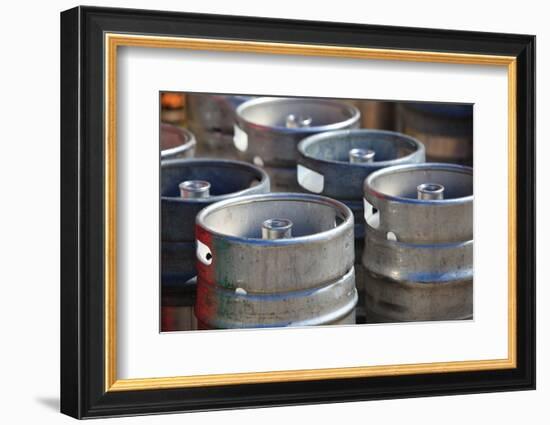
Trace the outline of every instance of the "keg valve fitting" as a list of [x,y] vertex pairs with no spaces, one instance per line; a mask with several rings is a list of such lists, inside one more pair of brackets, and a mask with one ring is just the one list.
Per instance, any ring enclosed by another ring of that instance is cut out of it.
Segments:
[[375,153],[376,152],[370,149],[354,148],[349,151],[349,163],[370,163],[374,162]]
[[209,182],[201,180],[188,180],[179,184],[180,193],[180,197],[186,199],[195,198],[206,198],[210,196],[210,189],[211,185]]
[[312,120],[312,118],[308,116],[289,114],[286,118],[286,127],[289,128],[300,128],[307,127],[311,126]]
[[445,188],[443,185],[435,183],[425,183],[417,186],[417,198],[420,200],[440,200],[444,199],[444,192]]
[[292,221],[287,219],[274,218],[266,220],[262,223],[262,239],[281,239],[288,238],[292,237],[291,230],[293,225]]

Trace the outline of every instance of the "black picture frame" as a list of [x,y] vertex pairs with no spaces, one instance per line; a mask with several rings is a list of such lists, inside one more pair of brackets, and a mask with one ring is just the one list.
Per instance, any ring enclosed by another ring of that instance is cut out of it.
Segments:
[[[490,33],[334,23],[107,8],[79,7],[61,13],[61,357],[61,413],[80,418],[305,404],[535,389],[535,37],[528,35]],[[104,133],[104,32],[111,32],[307,44],[513,56],[517,59],[517,367],[513,369],[323,380],[319,381],[287,382],[133,391],[105,392],[104,295],[104,181],[105,173],[103,137]]]

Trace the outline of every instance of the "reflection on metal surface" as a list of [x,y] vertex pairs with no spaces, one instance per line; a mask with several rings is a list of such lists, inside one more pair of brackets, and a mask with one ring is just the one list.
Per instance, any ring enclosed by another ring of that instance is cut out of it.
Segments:
[[311,126],[313,121],[312,117],[300,115],[288,114],[290,115],[287,115],[285,123],[287,128],[298,128],[309,127]]
[[444,197],[444,191],[445,189],[443,185],[435,183],[424,183],[417,186],[417,198],[421,200],[442,200]]
[[214,204],[201,211],[197,217],[197,239],[212,251],[212,264],[198,263],[198,277],[197,298],[195,311],[201,328],[248,328],[340,324],[355,324],[355,306],[357,302],[354,267],[353,218],[351,211],[344,205],[328,198],[305,194],[282,193],[242,197]]
[[[363,302],[364,294],[361,261],[364,241],[363,181],[374,171],[393,165],[424,162],[424,146],[415,139],[399,133],[375,130],[340,130],[311,136],[303,140],[298,146],[299,157],[298,162],[298,181],[301,187],[310,192],[322,194],[341,201],[351,209],[355,218],[356,279],[360,300],[357,311],[360,320],[364,319]],[[353,156],[352,161],[348,160]]]
[[178,185],[180,192],[180,197],[185,199],[198,198],[208,198],[210,195],[210,183],[204,180],[186,180]]
[[371,149],[353,148],[349,151],[349,163],[373,163],[375,156],[375,151]]
[[178,127],[170,124],[161,123],[160,128],[160,139],[161,159],[164,160],[182,158],[189,158],[194,156],[196,145],[196,140],[193,134],[188,130],[182,127]]
[[[265,193],[269,191],[269,179],[265,172],[250,164],[234,161],[205,159],[163,161],[161,165],[161,272],[163,303],[166,294],[168,305],[183,304],[191,309],[194,303],[196,283],[188,283],[196,274],[196,260],[200,245],[195,247],[195,217],[200,210],[209,205],[218,201],[249,194]],[[162,331],[189,330],[175,327],[181,320],[173,318],[162,322],[167,326]],[[162,315],[180,313],[186,316],[188,312],[179,305],[178,309],[171,308],[163,311]],[[205,252],[203,261],[208,262],[207,253]]]
[[292,228],[293,224],[291,220],[278,218],[276,219],[269,219],[265,220],[262,224],[262,239],[279,239],[290,238],[292,235]]
[[261,158],[265,169],[271,177],[273,191],[301,191],[296,175],[297,145],[301,140],[310,135],[328,131],[358,127],[360,115],[359,111],[353,106],[347,103],[333,100],[302,98],[274,98],[265,97],[250,100],[240,105],[236,110],[237,120],[234,143],[237,149],[243,153],[245,159],[251,162],[257,157]]
[[[365,233],[365,247],[361,261],[366,269],[365,280],[367,322],[388,322],[465,319],[472,317],[473,309],[472,281],[473,277],[473,177],[471,168],[458,165],[427,163],[386,168],[370,175],[365,182],[365,199],[378,211],[368,218]],[[419,197],[419,188],[424,192]]]

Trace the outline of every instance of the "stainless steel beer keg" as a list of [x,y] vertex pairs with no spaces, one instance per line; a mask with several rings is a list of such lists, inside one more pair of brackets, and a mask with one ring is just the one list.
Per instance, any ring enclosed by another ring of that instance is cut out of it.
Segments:
[[292,193],[274,193],[236,198],[216,203],[198,213],[196,223],[198,284],[195,311],[200,328],[249,328],[340,324],[355,324],[354,310],[357,302],[354,271],[353,215],[345,205],[332,199],[316,195]]
[[333,100],[306,98],[274,98],[264,97],[247,101],[239,106],[236,111],[237,119],[234,135],[234,145],[247,161],[263,167],[270,175],[273,191],[295,191],[301,189],[296,180],[297,144],[306,137],[317,133],[334,130],[357,128],[359,124],[360,114],[357,108],[347,103]]
[[364,240],[363,185],[367,176],[378,169],[399,164],[421,163],[425,161],[425,152],[423,144],[411,137],[398,133],[379,130],[367,130],[360,129],[334,131],[317,134],[302,140],[298,146],[299,157],[297,168],[297,179],[300,186],[310,192],[321,194],[338,200],[346,204],[353,212],[355,221],[356,261],[357,286],[359,294],[358,319],[363,320],[364,315],[362,310],[364,297],[361,262]]
[[161,123],[160,130],[160,139],[161,159],[164,160],[193,157],[195,152],[196,144],[196,140],[193,134],[187,129],[169,124]]
[[[161,265],[163,312],[172,316],[163,318],[162,323],[167,325],[166,330],[185,330],[180,328],[175,328],[185,315],[189,316],[194,302],[195,284],[188,281],[196,275],[196,250],[194,229],[196,214],[205,207],[218,201],[240,196],[269,192],[269,178],[263,170],[250,164],[236,161],[200,159],[162,161],[161,169]],[[172,317],[176,313],[181,317]]]
[[473,176],[471,168],[452,164],[427,163],[418,165],[405,165],[386,168],[372,174],[365,180],[365,246],[363,254],[363,264],[366,270],[365,281],[367,322],[421,321],[466,319],[472,317],[473,247]]
[[402,103],[397,106],[397,130],[416,138],[425,144],[427,159],[431,162],[448,162],[471,166],[473,159],[473,107],[469,105],[410,103]]
[[235,119],[235,111],[238,106],[253,97],[247,96],[215,95],[207,94],[188,94],[186,106],[188,117],[188,125],[190,129],[197,136],[198,142],[198,150],[200,155],[213,155],[230,159],[235,159],[237,155],[233,146],[233,135]]

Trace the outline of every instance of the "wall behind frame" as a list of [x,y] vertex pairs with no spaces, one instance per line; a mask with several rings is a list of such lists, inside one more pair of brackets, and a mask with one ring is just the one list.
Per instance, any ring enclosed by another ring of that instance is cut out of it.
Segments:
[[[1,392],[6,401],[0,414],[6,423],[38,422],[43,423],[75,423],[72,419],[58,414],[59,372],[59,30],[59,11],[74,7],[78,2],[56,0],[51,2],[11,2],[5,10],[0,28],[3,41],[3,67],[0,81],[3,122],[0,164],[4,208],[0,212],[3,260],[0,275],[4,290],[0,303],[0,324],[3,338],[0,371],[3,381]],[[550,396],[550,367],[546,359],[550,358],[550,313],[543,307],[550,302],[550,294],[543,268],[538,266],[538,391],[523,392],[279,408],[233,411],[109,420],[109,424],[122,423],[194,424],[250,424],[312,421],[330,424],[366,420],[373,423],[441,424],[443,417],[447,425],[489,422],[502,424],[516,424],[531,419],[533,423],[543,423],[549,415],[544,403]],[[450,3],[435,1],[358,2],[350,0],[334,2],[315,2],[280,0],[270,2],[209,0],[187,2],[164,0],[97,1],[89,2],[98,6],[128,7],[302,19],[537,34],[538,93],[550,93],[550,33],[542,3],[530,0],[519,2],[483,2],[466,0]],[[550,256],[550,247],[542,241],[550,237],[549,220],[540,220],[538,224],[538,256],[541,261]],[[537,110],[540,123],[537,140],[550,140],[550,129],[540,117],[550,116],[550,105],[539,97]],[[540,189],[537,216],[546,218],[550,213],[550,202]],[[538,166],[539,189],[550,179],[550,167]],[[540,142],[537,153],[539,160],[550,156],[550,144]]]

